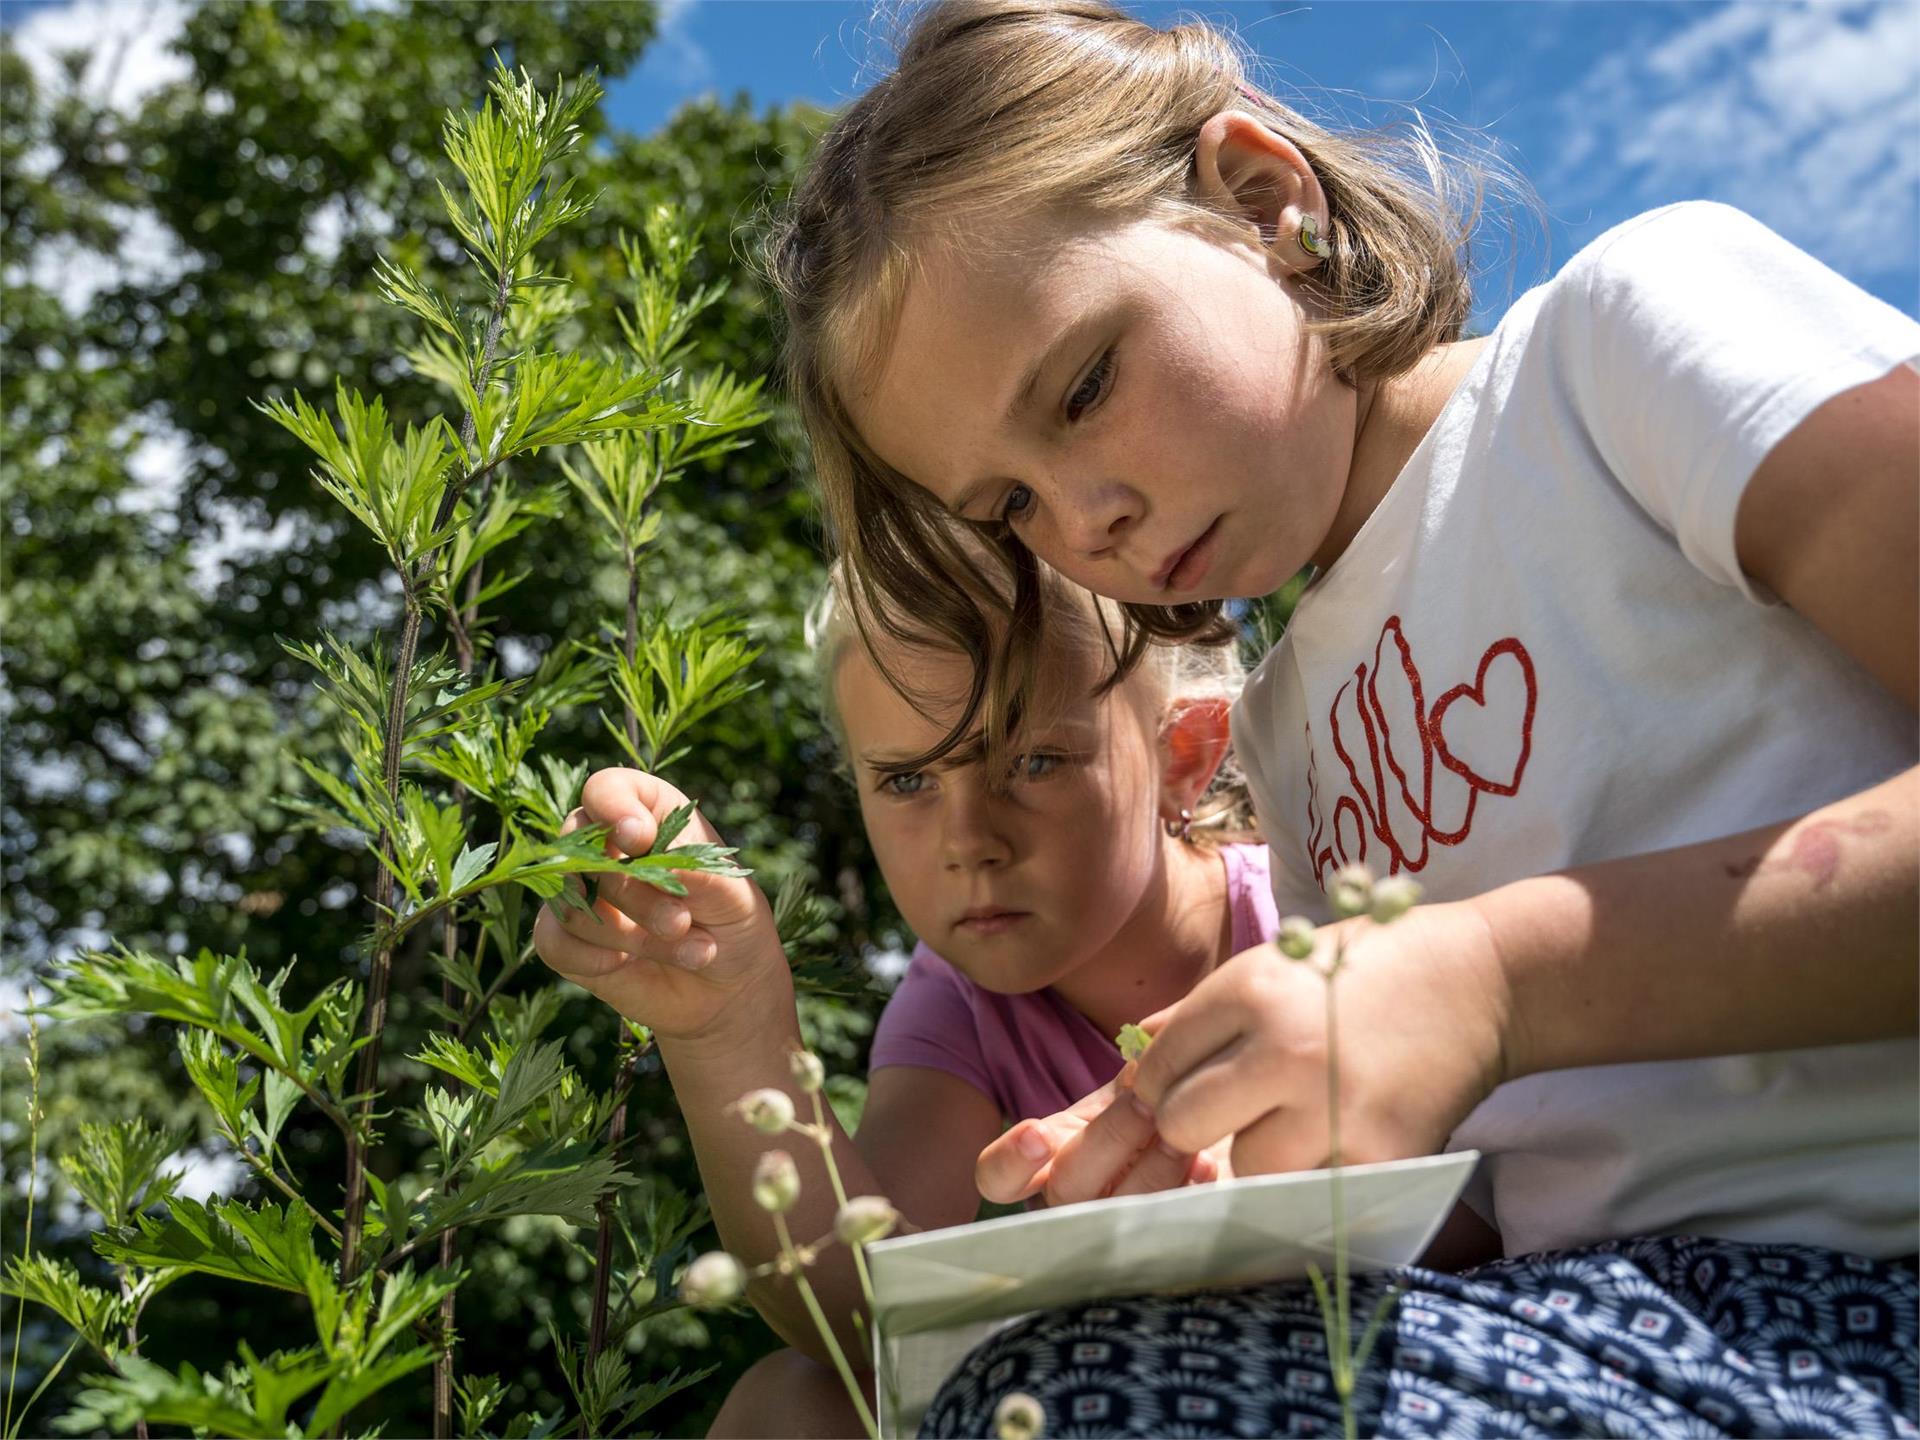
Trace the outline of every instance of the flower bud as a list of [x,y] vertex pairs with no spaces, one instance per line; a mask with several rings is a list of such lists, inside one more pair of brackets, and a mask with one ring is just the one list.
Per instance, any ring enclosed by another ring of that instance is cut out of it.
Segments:
[[1116,1044],[1123,1060],[1128,1062],[1140,1060],[1152,1043],[1153,1036],[1138,1024],[1129,1023],[1122,1026],[1116,1038]]
[[1419,884],[1404,876],[1389,876],[1374,884],[1368,913],[1377,924],[1386,925],[1401,917],[1419,901],[1423,890]]
[[796,1166],[790,1154],[783,1150],[772,1150],[762,1154],[756,1166],[752,1183],[753,1198],[760,1207],[770,1212],[782,1213],[791,1208],[800,1195],[800,1180]]
[[841,1242],[850,1246],[868,1243],[884,1238],[896,1227],[900,1217],[885,1197],[872,1195],[852,1197],[838,1209],[834,1223],[834,1233]]
[[1309,959],[1314,952],[1316,941],[1316,930],[1313,924],[1304,917],[1296,915],[1283,919],[1280,923],[1273,942],[1285,957],[1296,961]]
[[796,1085],[803,1093],[812,1094],[819,1092],[824,1084],[825,1073],[823,1063],[817,1055],[807,1050],[795,1050],[790,1056],[791,1075]]
[[1327,893],[1334,912],[1343,917],[1351,917],[1366,913],[1370,906],[1373,881],[1371,873],[1364,865],[1352,864],[1344,867],[1335,874]]
[[997,1440],[1036,1440],[1045,1433],[1045,1412],[1040,1402],[1034,1396],[1016,1391],[1008,1394],[997,1404],[993,1417],[994,1434]]
[[680,1285],[680,1295],[688,1304],[700,1309],[715,1309],[726,1305],[743,1295],[747,1281],[746,1271],[736,1258],[723,1250],[703,1253],[691,1263],[683,1273]]
[[769,1087],[748,1092],[730,1108],[739,1113],[748,1124],[761,1133],[771,1135],[785,1132],[794,1124],[795,1109],[792,1099],[784,1092]]

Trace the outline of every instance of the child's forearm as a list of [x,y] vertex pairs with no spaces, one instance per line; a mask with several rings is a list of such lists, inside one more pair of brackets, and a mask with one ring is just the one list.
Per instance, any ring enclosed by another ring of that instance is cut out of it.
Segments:
[[[693,1142],[703,1183],[724,1247],[750,1269],[777,1257],[780,1248],[771,1216],[752,1199],[754,1171],[765,1151],[787,1150],[801,1179],[800,1197],[784,1217],[794,1243],[805,1246],[831,1235],[838,1206],[817,1142],[803,1133],[761,1134],[728,1107],[754,1089],[777,1089],[791,1096],[798,1120],[812,1123],[812,1101],[794,1082],[788,1058],[802,1043],[791,985],[770,984],[737,1002],[727,1024],[697,1039],[661,1040],[661,1052]],[[852,1330],[851,1315],[864,1304],[848,1247],[835,1241],[825,1245],[806,1275],[849,1360],[858,1368],[872,1365]],[[753,1282],[748,1293],[760,1313],[784,1340],[826,1364],[830,1357],[794,1281],[776,1276]],[[848,1196],[882,1193],[866,1163],[822,1099],[825,1122],[832,1134],[835,1161]]]
[[1471,902],[1485,918],[1510,1002],[1505,1078],[1574,1066],[1744,1053],[1907,1036],[1916,1029],[1916,908],[1920,898],[1920,769],[1795,820],[1712,841],[1515,882]]

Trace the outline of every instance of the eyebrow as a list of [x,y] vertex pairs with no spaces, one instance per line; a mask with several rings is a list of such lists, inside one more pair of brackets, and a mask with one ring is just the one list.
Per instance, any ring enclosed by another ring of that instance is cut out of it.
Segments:
[[[1003,415],[1003,423],[1009,426],[1017,422],[1029,407],[1043,374],[1061,352],[1098,317],[1084,312],[1064,327],[1029,366]],[[1004,477],[989,476],[969,484],[947,507],[949,514],[958,519],[968,519],[964,512],[985,493],[1003,482]]]

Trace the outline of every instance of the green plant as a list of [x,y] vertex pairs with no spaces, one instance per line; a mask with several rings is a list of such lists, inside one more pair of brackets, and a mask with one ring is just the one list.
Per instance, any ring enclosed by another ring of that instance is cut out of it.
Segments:
[[[1343,1430],[1348,1440],[1355,1440],[1359,1430],[1354,1400],[1357,1384],[1400,1291],[1392,1286],[1384,1293],[1367,1322],[1357,1344],[1353,1341],[1348,1247],[1343,1199],[1339,1075],[1339,1032],[1336,1003],[1337,984],[1353,944],[1351,930],[1342,930],[1329,951],[1319,943],[1313,924],[1298,916],[1282,920],[1274,943],[1287,958],[1310,965],[1322,979],[1325,1002],[1329,1147],[1329,1193],[1334,1235],[1334,1275],[1330,1283],[1317,1264],[1309,1265],[1309,1275],[1323,1318],[1331,1378],[1341,1406]],[[1376,881],[1364,866],[1351,865],[1336,873],[1327,895],[1336,913],[1344,918],[1369,917],[1374,924],[1391,924],[1419,901],[1420,886],[1400,875]]]
[[[70,1430],[173,1424],[240,1437],[345,1434],[363,1405],[431,1366],[435,1435],[484,1433],[505,1392],[494,1376],[455,1377],[459,1232],[529,1214],[597,1227],[595,1324],[580,1364],[565,1339],[558,1345],[583,1434],[625,1426],[699,1374],[638,1381],[607,1339],[680,1304],[665,1284],[703,1218],[699,1205],[650,1183],[642,1214],[612,1199],[639,1186],[621,1146],[632,1064],[608,1093],[591,1087],[546,1034],[561,1004],[552,987],[506,998],[505,985],[531,958],[527,900],[586,904],[597,875],[618,872],[676,894],[685,870],[739,873],[723,847],[672,844],[688,817],[669,818],[649,855],[609,859],[603,829],[563,830],[585,770],[530,753],[552,714],[595,698],[608,675],[625,701],[620,732],[666,747],[710,709],[709,694],[738,694],[753,651],[724,616],[670,622],[703,664],[649,693],[621,680],[637,663],[638,618],[630,601],[624,653],[559,653],[522,681],[482,667],[488,605],[526,577],[488,567],[534,521],[558,515],[563,488],[519,479],[545,450],[640,454],[618,530],[632,574],[652,533],[642,503],[660,481],[716,454],[759,418],[755,388],[721,377],[686,383],[671,373],[672,347],[581,355],[547,346],[568,311],[565,281],[540,269],[536,247],[592,207],[563,169],[599,89],[591,77],[547,92],[500,68],[486,104],[448,117],[443,138],[462,190],[441,186],[448,216],[485,288],[470,307],[399,262],[381,267],[382,293],[427,330],[407,361],[454,396],[456,411],[397,429],[384,400],[337,385],[332,416],[297,394],[260,407],[316,457],[316,479],[384,551],[401,609],[391,637],[360,645],[330,633],[286,647],[314,670],[338,724],[335,762],[296,756],[315,793],[290,803],[316,830],[370,857],[367,976],[311,977],[292,964],[268,976],[241,951],[164,958],[127,946],[85,950],[52,980],[46,1015],[65,1020],[160,1020],[176,1028],[179,1060],[225,1141],[276,1199],[182,1199],[164,1165],[180,1142],[131,1120],[91,1128],[61,1169],[105,1224],[94,1246],[117,1280],[117,1293],[24,1247],[3,1287],[58,1314],[106,1366],[59,1425]],[[140,1355],[139,1314],[160,1290],[198,1273],[297,1296],[311,1322],[312,1343],[260,1355],[246,1345],[224,1370],[159,1367]],[[444,1025],[399,1067],[387,1031],[395,974],[435,971],[439,998],[421,1001]],[[337,1130],[345,1158],[338,1202],[281,1142],[290,1117],[305,1106]],[[680,273],[657,258],[692,245],[663,211],[629,256],[641,297],[675,312]],[[526,1413],[505,1434],[556,1434],[567,1417]],[[617,1226],[632,1258],[621,1271],[609,1237]],[[452,651],[426,647],[433,624],[444,626]]]
[[833,1152],[833,1130],[826,1120],[824,1066],[815,1054],[801,1049],[790,1058],[795,1086],[809,1098],[812,1120],[798,1120],[791,1096],[778,1088],[749,1092],[729,1108],[762,1135],[793,1133],[813,1143],[820,1152],[837,1205],[832,1231],[806,1243],[795,1242],[786,1217],[800,1196],[801,1180],[790,1153],[776,1149],[762,1153],[753,1178],[753,1198],[770,1216],[780,1247],[777,1257],[750,1270],[726,1251],[711,1251],[697,1258],[682,1278],[682,1297],[697,1307],[711,1309],[732,1303],[744,1293],[749,1279],[776,1276],[795,1285],[867,1435],[877,1440],[878,1426],[864,1390],[807,1275],[807,1269],[836,1241],[849,1249],[858,1278],[864,1310],[853,1313],[854,1332],[864,1339],[875,1302],[864,1247],[890,1234],[901,1222],[901,1216],[883,1196],[848,1197]]

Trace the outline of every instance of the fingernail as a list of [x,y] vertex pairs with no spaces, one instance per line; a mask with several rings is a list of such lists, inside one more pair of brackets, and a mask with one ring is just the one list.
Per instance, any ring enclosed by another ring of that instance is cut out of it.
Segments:
[[1051,1152],[1051,1147],[1043,1136],[1036,1130],[1027,1130],[1017,1136],[1015,1142],[1016,1149],[1025,1158],[1031,1161],[1038,1162],[1046,1159]]
[[629,855],[640,853],[645,849],[644,829],[639,819],[630,817],[618,823],[613,833],[613,840],[618,847]]
[[687,940],[678,945],[673,953],[676,963],[686,968],[695,969],[705,966],[712,958],[712,948],[709,942],[702,940]]
[[1154,1113],[1152,1107],[1136,1092],[1130,1091],[1128,1095],[1129,1102],[1137,1115],[1149,1121],[1154,1120]]
[[660,905],[653,913],[649,924],[656,933],[664,935],[671,934],[685,928],[687,913],[684,907],[672,904]]

